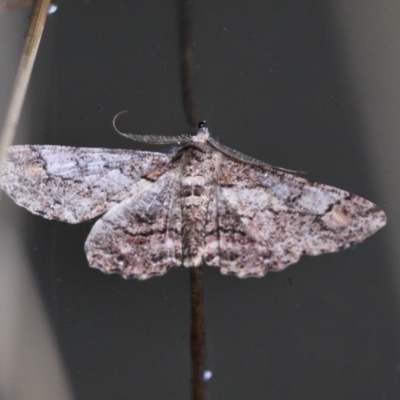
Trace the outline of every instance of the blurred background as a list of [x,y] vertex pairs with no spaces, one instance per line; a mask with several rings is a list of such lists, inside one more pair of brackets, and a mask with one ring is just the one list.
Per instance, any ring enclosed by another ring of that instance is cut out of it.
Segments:
[[[251,400],[324,399],[398,399],[400,395],[400,268],[399,155],[400,133],[400,3],[391,0],[361,1],[250,0],[245,2],[192,0],[192,18],[196,73],[195,96],[199,117],[206,120],[214,136],[224,144],[270,164],[308,172],[308,178],[356,193],[378,204],[388,214],[388,226],[355,248],[339,253],[304,259],[282,272],[257,280],[222,276],[216,268],[204,268],[208,369],[213,373],[208,385],[209,399]],[[142,282],[104,275],[89,267],[82,247],[94,221],[74,226],[41,219],[14,205],[3,195],[0,213],[0,397],[6,399],[190,399],[189,302],[189,271],[182,267],[172,269],[167,275]],[[118,122],[121,130],[139,134],[176,135],[196,130],[185,121],[181,96],[179,37],[180,22],[177,1],[150,0],[145,2],[72,0],[59,3],[58,10],[48,18],[18,132],[16,143],[164,150],[131,142],[115,133],[111,123],[114,115],[125,108],[132,111]],[[4,119],[28,21],[28,8],[0,15],[0,124]]]

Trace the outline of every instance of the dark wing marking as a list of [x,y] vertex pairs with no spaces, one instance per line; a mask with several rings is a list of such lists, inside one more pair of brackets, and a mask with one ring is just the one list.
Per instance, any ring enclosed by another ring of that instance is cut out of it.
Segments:
[[163,275],[170,267],[181,265],[182,261],[181,226],[181,209],[176,198],[177,188],[177,170],[171,170],[162,176],[158,181],[151,183],[140,192],[114,207],[96,222],[85,243],[85,249],[90,266],[97,268],[106,273],[119,273],[125,278],[146,279],[156,275]]

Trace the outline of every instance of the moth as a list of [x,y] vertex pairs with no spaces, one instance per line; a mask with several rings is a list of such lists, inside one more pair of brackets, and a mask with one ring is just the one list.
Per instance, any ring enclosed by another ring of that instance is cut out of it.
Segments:
[[44,145],[10,146],[0,181],[1,187],[17,204],[44,218],[75,224],[103,215],[94,225],[85,243],[85,249],[89,265],[106,273],[117,273],[126,278],[145,279],[166,273],[173,266],[195,267],[204,264],[219,267],[222,274],[231,274],[241,277],[262,277],[269,271],[279,271],[298,261],[302,255],[314,255],[341,250],[361,242],[386,224],[386,214],[370,201],[330,186],[312,182],[257,160],[224,146],[211,137],[206,122],[201,122],[197,134],[172,137],[144,136],[120,133],[136,141],[157,144],[180,144],[167,154],[144,151],[96,148],[84,148]]

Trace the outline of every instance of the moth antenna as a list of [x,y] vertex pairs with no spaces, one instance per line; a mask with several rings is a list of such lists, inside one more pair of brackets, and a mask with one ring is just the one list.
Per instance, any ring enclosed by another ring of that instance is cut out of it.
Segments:
[[[235,159],[249,164],[256,165],[262,165],[267,166],[275,170],[279,170],[279,171],[292,173],[303,174],[307,174],[307,171],[302,171],[294,170],[273,166],[264,162],[244,154],[234,149],[232,149],[220,143],[216,140],[211,137],[208,139],[208,143],[213,147],[217,149],[226,155]],[[200,129],[200,122],[199,127]]]
[[192,140],[192,136],[188,134],[184,135],[176,136],[166,136],[144,135],[138,135],[130,133],[125,133],[119,130],[116,126],[116,120],[121,114],[128,113],[130,110],[123,110],[116,114],[113,119],[112,123],[114,128],[116,132],[123,136],[135,141],[143,143],[154,144],[174,144],[186,142]]
[[119,130],[116,126],[116,122],[117,118],[121,115],[129,112],[129,110],[125,110],[118,112],[114,117],[112,123],[114,128],[116,132],[123,136],[129,135],[127,134],[129,133],[124,133]]

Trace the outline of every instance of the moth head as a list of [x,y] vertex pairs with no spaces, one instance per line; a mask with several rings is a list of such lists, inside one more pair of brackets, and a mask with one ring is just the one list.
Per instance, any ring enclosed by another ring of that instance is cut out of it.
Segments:
[[198,130],[196,135],[194,136],[193,137],[193,141],[199,143],[205,143],[207,142],[209,137],[210,137],[210,133],[208,129],[208,125],[207,125],[206,121],[202,121],[198,123]]

